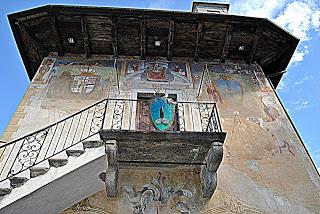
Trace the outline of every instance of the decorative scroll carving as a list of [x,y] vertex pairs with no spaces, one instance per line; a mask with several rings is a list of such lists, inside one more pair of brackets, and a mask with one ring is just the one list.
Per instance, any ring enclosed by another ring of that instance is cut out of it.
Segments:
[[219,167],[223,157],[223,144],[219,142],[214,142],[211,146],[211,147],[206,158],[206,163],[201,169],[200,177],[201,181],[201,185],[202,193],[204,198],[210,198],[213,194],[216,188],[217,184],[217,176],[216,172],[218,168]]
[[[140,188],[134,188],[127,186],[122,187],[126,200],[131,206],[133,209],[133,214],[152,213],[163,213],[160,210],[161,207],[166,207],[171,206],[171,209],[179,213],[191,213],[192,209],[188,201],[193,198],[193,192],[187,189],[172,186],[167,183],[167,177],[163,175],[160,171],[158,177],[153,177],[151,182],[145,184]],[[174,198],[173,203],[168,201],[172,198]]]

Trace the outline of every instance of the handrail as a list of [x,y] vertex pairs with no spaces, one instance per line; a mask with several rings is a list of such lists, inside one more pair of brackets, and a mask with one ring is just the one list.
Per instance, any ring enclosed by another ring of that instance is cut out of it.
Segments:
[[[31,133],[0,146],[1,153],[0,158],[5,157],[0,163],[0,182],[20,173],[44,161],[49,159],[95,135],[106,126],[109,124],[109,129],[119,129],[140,130],[140,126],[135,129],[135,123],[134,108],[137,108],[137,103],[143,101],[131,99],[105,98],[75,113],[70,115],[63,119]],[[176,108],[176,126],[173,132],[186,131],[191,129],[187,127],[191,120],[192,131],[209,132],[221,132],[221,126],[216,105],[215,103],[207,102],[201,102],[183,101],[181,102],[175,102]],[[184,112],[189,110],[189,114]],[[196,126],[194,121],[198,121]],[[124,128],[125,124],[127,128]],[[201,127],[195,127],[200,125]]]
[[[22,139],[28,136],[44,130],[59,123],[72,117],[80,113],[85,111],[98,104],[102,102],[107,100],[116,101],[138,101],[140,100],[132,99],[128,99],[110,98],[105,98],[77,112],[72,114],[61,120],[39,129],[26,135],[12,141],[8,142],[0,141],[0,143],[5,143],[5,145],[0,145],[0,149],[1,149]],[[176,103],[187,103],[192,104],[190,103],[197,104],[213,104],[215,107],[216,109],[216,103],[212,102],[204,102],[186,101],[180,101]],[[220,125],[220,120],[219,123]]]
[[27,136],[31,135],[44,130],[57,124],[58,123],[68,119],[80,113],[85,111],[86,110],[87,110],[96,105],[108,99],[109,98],[105,98],[105,99],[99,101],[79,111],[70,115],[65,118],[61,120],[44,127],[45,128],[40,128],[40,129],[30,133],[27,135],[21,137],[10,142],[7,142],[6,145],[4,145],[0,146],[0,149],[18,141],[26,137]]
[[[36,133],[44,130],[57,124],[74,116],[89,109],[94,106],[102,102],[107,100],[118,101],[140,101],[136,99],[128,99],[110,98],[105,98],[77,112],[72,114],[61,120],[44,127],[37,130],[19,138],[9,142],[0,141],[0,143],[4,143],[6,145],[0,145],[0,149],[1,149],[10,145],[28,136],[32,135]],[[212,102],[208,102],[184,101],[180,101],[175,103],[187,103],[192,104],[190,103],[197,104],[213,104],[215,107],[216,109],[216,103]],[[220,125],[220,120],[218,116],[219,123]]]

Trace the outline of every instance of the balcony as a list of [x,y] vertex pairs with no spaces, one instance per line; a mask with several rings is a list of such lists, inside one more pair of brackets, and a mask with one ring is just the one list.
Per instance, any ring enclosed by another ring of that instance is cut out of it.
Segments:
[[172,102],[172,118],[166,130],[159,130],[153,123],[148,111],[151,100],[111,99],[105,99],[80,111],[54,124],[6,144],[0,146],[0,161],[0,195],[9,194],[12,188],[16,188],[22,185],[28,180],[48,172],[51,167],[58,167],[67,164],[69,156],[78,157],[91,148],[104,146],[107,159],[106,171],[100,174],[105,183],[107,195],[113,197],[117,195],[117,176],[119,167],[182,167],[199,169],[200,174],[203,197],[211,197],[216,187],[216,172],[221,162],[223,153],[222,146],[226,135],[221,129],[216,103],[188,102]]

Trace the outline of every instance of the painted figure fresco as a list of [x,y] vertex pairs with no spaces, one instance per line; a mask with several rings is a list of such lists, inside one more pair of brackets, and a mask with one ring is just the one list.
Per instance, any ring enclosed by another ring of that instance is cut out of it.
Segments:
[[226,100],[229,99],[227,100],[241,101],[241,100],[243,96],[243,87],[239,80],[238,80],[234,77],[230,75],[224,74],[219,74],[215,72],[205,72],[204,76],[205,74],[204,80],[201,87],[202,91],[202,93],[200,96],[201,99],[205,99],[218,103],[223,103],[225,99]]
[[169,70],[173,72],[174,73],[178,74],[182,76],[187,77],[186,64],[184,63],[170,62],[169,65]]
[[204,74],[204,64],[192,64],[191,66],[191,70],[192,80],[193,88],[197,90],[198,92],[200,85],[200,84]]
[[31,83],[33,86],[46,87],[50,80],[52,76],[52,75],[51,71],[53,67],[56,60],[56,58],[52,57],[45,57],[42,62],[36,74]]
[[126,73],[127,75],[130,74],[138,72],[143,72],[144,70],[144,62],[142,61],[137,61],[131,60],[133,61],[129,61],[127,65],[127,73]]
[[207,93],[210,98],[210,100],[217,103],[218,102],[222,102],[222,100],[220,92],[218,90],[215,82],[211,80],[205,82],[206,90]]
[[289,131],[289,124],[282,120],[283,116],[279,112],[278,108],[274,100],[271,96],[266,93],[260,93],[262,103],[264,107],[264,111],[267,116],[267,119],[255,117],[248,117],[247,119],[252,122],[256,124],[260,127],[266,132],[270,134],[275,144],[275,148],[273,152],[280,154],[286,151],[293,155],[295,155],[290,145],[294,144],[291,139],[293,134]]

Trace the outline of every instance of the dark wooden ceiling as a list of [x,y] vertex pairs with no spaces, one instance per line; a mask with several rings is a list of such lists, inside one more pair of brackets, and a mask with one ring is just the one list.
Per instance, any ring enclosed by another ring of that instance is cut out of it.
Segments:
[[[165,57],[169,60],[181,57],[189,58],[195,61],[209,61],[218,60],[222,63],[229,60],[242,60],[249,64],[255,62],[261,65],[266,75],[270,75],[273,84],[277,85],[292,56],[299,40],[266,19],[240,16],[215,14],[206,14],[187,12],[166,11],[120,8],[90,7],[49,5],[8,15],[9,21],[16,41],[30,79],[33,77],[43,57],[47,56],[50,52],[58,52],[60,56],[67,53],[78,54],[83,54],[87,57],[94,55],[131,56],[138,56],[142,58],[157,56]],[[160,47],[155,46],[155,40],[161,41]],[[69,44],[68,38],[74,38],[74,44]],[[245,48],[239,51],[240,46]]]

